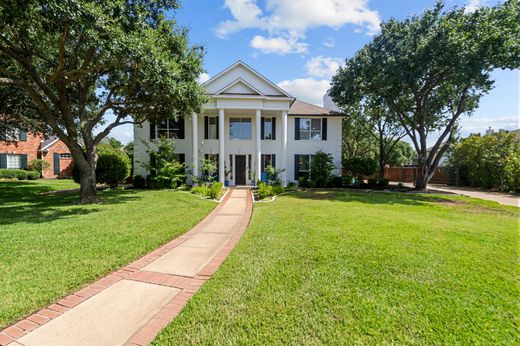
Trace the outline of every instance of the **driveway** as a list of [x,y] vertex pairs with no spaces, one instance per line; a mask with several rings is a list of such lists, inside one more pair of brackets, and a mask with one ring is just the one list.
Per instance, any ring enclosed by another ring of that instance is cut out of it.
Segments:
[[434,190],[468,196],[497,202],[501,204],[506,205],[520,207],[519,200],[519,196],[512,194],[497,192],[492,192],[484,191],[472,188],[461,187],[444,185],[436,184],[429,184],[429,189]]

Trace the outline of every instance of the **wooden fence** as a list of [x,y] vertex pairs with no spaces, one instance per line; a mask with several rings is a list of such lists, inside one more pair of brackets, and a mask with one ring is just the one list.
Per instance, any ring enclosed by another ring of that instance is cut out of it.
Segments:
[[[417,175],[417,167],[386,167],[384,177],[392,182],[414,183]],[[448,170],[444,167],[438,167],[435,172],[435,173],[429,183],[440,184],[456,184],[453,177],[450,177]],[[343,168],[343,175],[347,175],[349,173]]]

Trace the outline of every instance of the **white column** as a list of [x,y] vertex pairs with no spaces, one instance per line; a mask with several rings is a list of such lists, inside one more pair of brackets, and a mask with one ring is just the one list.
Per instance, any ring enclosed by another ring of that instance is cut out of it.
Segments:
[[225,123],[224,118],[225,114],[224,109],[219,109],[219,181],[223,183],[224,183],[225,179],[225,140],[226,134],[224,129],[224,125]]
[[261,177],[261,110],[257,108],[255,116],[255,149],[256,153],[255,157],[256,165],[256,176],[255,178],[257,186],[260,181]]
[[194,111],[192,114],[192,166],[193,164],[192,171],[192,176],[194,177],[198,177],[198,167],[199,163],[198,156],[198,116]]
[[285,187],[287,184],[287,130],[287,111],[282,111],[281,114],[282,139],[282,141],[281,139],[282,145],[281,169],[283,169],[283,172],[281,173],[282,177],[282,183]]

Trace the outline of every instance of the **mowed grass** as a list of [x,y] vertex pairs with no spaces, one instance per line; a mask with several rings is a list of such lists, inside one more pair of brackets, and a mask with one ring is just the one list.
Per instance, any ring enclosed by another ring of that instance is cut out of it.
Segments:
[[274,203],[255,203],[253,217],[249,228],[223,265],[186,306],[184,310],[155,340],[154,345],[219,344],[369,344],[471,344],[506,345],[519,344],[518,321],[519,274],[518,269],[518,209],[468,198],[403,194],[316,191],[302,192],[279,197]]
[[99,192],[103,203],[90,205],[77,205],[78,193],[71,193],[51,195],[40,195],[46,191],[79,187],[70,180],[38,181],[0,181],[0,328],[13,322],[94,281],[98,278],[128,263],[188,230],[207,215],[216,206],[214,202],[202,200],[190,194],[180,192],[135,190]]

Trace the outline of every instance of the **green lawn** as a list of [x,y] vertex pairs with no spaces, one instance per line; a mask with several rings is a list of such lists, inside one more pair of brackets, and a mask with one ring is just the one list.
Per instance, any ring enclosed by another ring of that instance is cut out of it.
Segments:
[[424,196],[405,194],[329,192],[303,192],[279,197],[275,202],[255,204],[251,225],[224,264],[193,298],[178,317],[156,338],[155,345],[180,344],[412,344],[519,344],[518,325],[519,274],[518,269],[518,209],[462,197]]
[[50,195],[40,195],[41,192],[79,187],[70,180],[0,181],[0,328],[15,321],[135,259],[188,230],[212,210],[216,203],[202,200],[188,193],[177,192],[134,190],[100,192],[103,203],[91,205],[73,204],[79,198],[77,193]]

